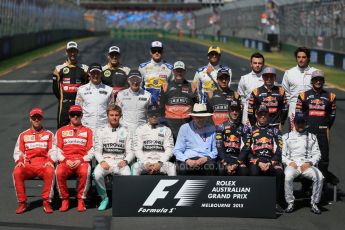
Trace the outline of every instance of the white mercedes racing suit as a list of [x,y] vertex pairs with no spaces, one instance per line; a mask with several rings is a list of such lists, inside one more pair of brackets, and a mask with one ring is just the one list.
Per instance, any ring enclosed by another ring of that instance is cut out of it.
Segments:
[[[311,203],[319,203],[322,191],[324,177],[319,169],[314,165],[317,165],[321,157],[317,139],[315,135],[307,132],[300,133],[296,131],[293,131],[282,136],[283,137],[282,161],[286,167],[284,172],[285,174],[285,198],[288,204],[293,203],[295,199],[293,195],[293,181],[296,177],[300,176],[304,177],[313,181],[313,192],[311,198]],[[302,173],[300,167],[304,162],[309,162],[312,166],[303,172]],[[297,170],[288,165],[292,162],[295,162],[297,166]]]
[[134,151],[137,158],[137,162],[133,166],[133,175],[140,175],[141,173],[145,173],[145,169],[144,165],[147,163],[161,163],[160,172],[168,175],[169,176],[176,176],[176,168],[174,164],[168,161],[172,155],[172,151],[174,147],[173,136],[171,130],[166,126],[162,125],[158,125],[154,127],[147,123],[141,126],[136,129],[133,141]]
[[210,64],[207,65],[202,67],[198,69],[197,70],[194,77],[193,82],[193,86],[194,84],[197,88],[199,103],[201,103],[205,104],[207,101],[207,96],[209,92],[212,92],[217,89],[217,74],[219,69],[223,68],[228,70],[230,76],[229,87],[230,87],[232,75],[232,72],[230,68],[223,65],[219,65],[213,66],[213,71],[209,74],[207,74],[207,71],[208,65],[212,65]]
[[284,88],[289,105],[289,111],[288,116],[290,119],[290,123],[293,128],[293,117],[294,117],[297,100],[300,93],[308,90],[311,89],[311,76],[312,72],[316,70],[315,68],[307,66],[309,67],[305,68],[300,68],[298,65],[286,71],[283,77],[282,83],[282,87]]
[[123,115],[121,119],[121,123],[128,128],[131,133],[134,133],[137,127],[147,122],[146,112],[148,107],[151,103],[151,95],[148,91],[141,89],[137,92],[133,92],[130,88],[120,91],[116,99],[116,104],[122,108],[122,113]]
[[172,65],[163,60],[159,62],[156,62],[151,59],[151,60],[145,63],[140,64],[138,70],[141,74],[143,79],[142,83],[143,85],[143,89],[144,89],[151,93],[152,97],[152,103],[153,105],[157,105],[160,91],[163,84],[168,83],[168,81],[172,80]]
[[[127,128],[121,125],[117,128],[113,128],[108,125],[96,131],[94,145],[94,149],[95,157],[98,163],[99,163],[96,167],[93,174],[96,184],[97,190],[99,194],[103,199],[107,196],[104,178],[107,174],[131,175],[130,167],[127,165],[121,168],[120,169],[118,165],[121,160],[126,160],[128,164],[134,159],[134,154],[132,150],[131,136]],[[107,162],[110,167],[108,170],[103,169],[100,164],[103,161]]]
[[242,123],[245,125],[250,125],[250,123],[248,119],[248,101],[251,95],[252,91],[256,88],[261,87],[264,83],[261,72],[260,74],[259,72],[258,74],[253,71],[251,71],[251,72],[245,75],[241,76],[241,78],[238,85],[238,92],[241,97],[241,99],[243,106],[242,119]]
[[81,106],[83,110],[82,124],[92,129],[95,134],[97,129],[103,127],[107,122],[107,115],[106,111],[107,107],[112,101],[112,88],[102,83],[95,85],[90,82],[88,84],[80,86],[78,89],[76,99],[76,104]]

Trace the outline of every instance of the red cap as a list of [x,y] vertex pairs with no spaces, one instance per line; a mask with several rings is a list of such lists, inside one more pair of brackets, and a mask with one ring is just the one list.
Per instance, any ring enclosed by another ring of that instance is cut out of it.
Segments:
[[29,114],[30,118],[31,117],[35,115],[39,115],[43,117],[43,110],[42,109],[38,107],[33,107],[35,108],[32,108]]
[[81,106],[77,105],[72,105],[69,109],[68,113],[69,111],[69,113],[72,112],[82,112],[83,111]]

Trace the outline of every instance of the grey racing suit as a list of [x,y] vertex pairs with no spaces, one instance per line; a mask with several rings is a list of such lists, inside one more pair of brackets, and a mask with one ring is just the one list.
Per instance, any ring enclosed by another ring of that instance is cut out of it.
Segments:
[[76,104],[81,106],[83,110],[82,124],[92,129],[95,134],[97,129],[102,127],[107,124],[107,115],[106,111],[107,107],[112,101],[112,88],[102,83],[95,85],[90,82],[88,84],[80,86],[78,89],[76,99]]
[[[321,196],[324,177],[321,172],[316,166],[320,159],[321,155],[319,148],[317,139],[315,135],[306,131],[301,133],[293,131],[284,135],[283,136],[282,162],[286,165],[285,172],[285,198],[288,204],[293,203],[295,199],[293,195],[293,181],[296,177],[300,176],[304,177],[313,181],[313,190],[311,198],[311,203],[319,203]],[[301,164],[309,162],[312,166],[304,171],[301,171]],[[288,165],[292,162],[295,162],[298,168],[296,169]]]
[[[117,128],[113,128],[107,125],[97,131],[95,136],[94,147],[94,151],[95,157],[99,164],[96,167],[93,174],[96,183],[96,187],[99,195],[104,199],[107,195],[105,186],[104,177],[109,174],[131,175],[130,167],[128,165],[134,158],[134,155],[132,149],[131,136],[127,128],[121,125]],[[103,168],[102,168],[100,163],[104,161],[107,162],[110,167],[107,171]],[[127,165],[125,166],[121,168],[117,165],[123,160],[127,161]]]
[[133,92],[130,88],[120,91],[116,99],[116,104],[120,106],[122,110],[123,115],[121,119],[121,123],[128,128],[131,133],[134,133],[137,127],[141,125],[146,123],[147,119],[146,114],[148,106],[151,104],[151,95],[148,91],[141,89],[137,92]]
[[137,162],[133,166],[133,175],[139,175],[145,172],[145,164],[150,162],[150,164],[159,162],[161,165],[160,172],[168,175],[169,176],[176,176],[176,168],[173,163],[169,162],[174,146],[173,136],[171,131],[169,127],[163,125],[159,125],[153,126],[147,123],[137,128],[133,139],[133,143],[135,155],[137,158]]

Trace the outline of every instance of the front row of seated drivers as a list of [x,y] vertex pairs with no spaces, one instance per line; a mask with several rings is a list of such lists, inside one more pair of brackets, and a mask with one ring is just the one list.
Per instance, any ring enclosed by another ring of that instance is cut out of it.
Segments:
[[[221,175],[268,175],[276,177],[277,204],[282,204],[285,200],[288,205],[286,212],[294,211],[293,180],[300,175],[313,181],[313,187],[311,201],[311,211],[317,214],[321,213],[317,205],[320,200],[323,182],[323,176],[316,166],[320,158],[320,152],[316,136],[306,131],[306,120],[302,114],[297,114],[295,120],[296,130],[286,134],[282,137],[278,127],[268,125],[268,111],[266,106],[260,106],[256,112],[257,123],[252,127],[243,126],[238,119],[241,113],[241,106],[236,102],[232,101],[229,105],[229,120],[216,127],[209,122],[211,115],[204,104],[195,104],[191,113],[192,121],[181,126],[175,146],[170,128],[158,122],[160,114],[156,107],[151,107],[148,111],[148,123],[137,128],[134,134],[130,133],[126,127],[119,124],[122,113],[120,106],[111,104],[107,109],[108,125],[96,131],[94,138],[92,130],[82,125],[82,108],[77,105],[70,106],[69,112],[70,124],[59,129],[55,135],[42,127],[43,111],[39,108],[33,108],[30,112],[30,118],[31,128],[20,134],[14,151],[15,167],[13,174],[15,187],[19,205],[16,214],[23,213],[27,208],[27,200],[24,181],[36,177],[44,179],[43,195],[43,208],[46,213],[52,213],[51,201],[55,181],[62,202],[59,210],[63,212],[69,210],[69,194],[66,180],[73,175],[77,175],[78,179],[77,195],[78,201],[77,210],[81,212],[86,210],[84,200],[88,191],[91,171],[90,162],[94,155],[98,163],[93,172],[97,190],[102,200],[98,209],[105,210],[109,203],[105,186],[104,177],[109,174],[129,175],[154,174],[165,174],[169,176],[182,175],[216,175],[217,171]],[[173,154],[176,158],[176,164],[168,161]],[[54,175],[54,163],[58,163],[55,172],[56,181]]]

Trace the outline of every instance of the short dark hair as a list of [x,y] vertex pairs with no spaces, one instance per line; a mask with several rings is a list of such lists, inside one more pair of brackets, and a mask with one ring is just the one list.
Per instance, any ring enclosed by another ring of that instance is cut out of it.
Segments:
[[122,114],[122,110],[120,106],[114,104],[110,104],[109,106],[108,104],[107,111],[106,109],[107,115],[108,115],[110,111],[117,111],[121,116]]
[[261,53],[257,52],[256,52],[252,54],[250,58],[250,60],[251,62],[253,58],[262,58],[263,60],[263,62],[265,62],[265,58],[264,57]]
[[298,47],[295,51],[294,53],[295,57],[296,58],[297,58],[297,54],[300,52],[304,52],[309,60],[310,58],[310,50],[306,47]]

